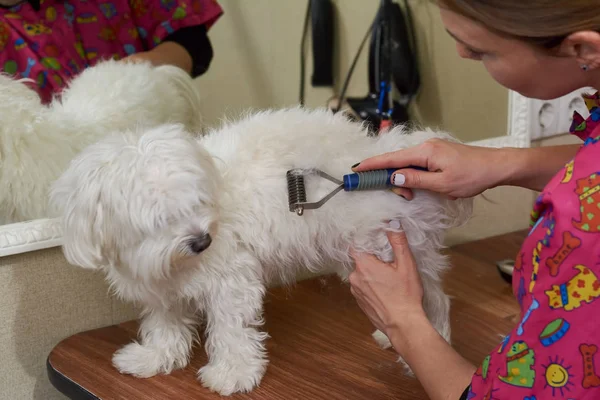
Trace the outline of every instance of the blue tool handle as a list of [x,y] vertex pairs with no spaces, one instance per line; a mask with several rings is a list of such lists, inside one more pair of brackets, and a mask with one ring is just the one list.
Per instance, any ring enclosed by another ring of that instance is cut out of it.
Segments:
[[[343,187],[345,191],[355,191],[374,190],[387,189],[393,186],[391,182],[391,177],[398,168],[391,169],[373,170],[343,175]],[[416,170],[426,171],[426,169],[421,167],[409,166],[407,168],[418,169]]]

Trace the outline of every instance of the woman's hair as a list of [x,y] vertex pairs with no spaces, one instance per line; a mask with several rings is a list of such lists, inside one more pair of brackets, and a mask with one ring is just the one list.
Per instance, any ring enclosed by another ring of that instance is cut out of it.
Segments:
[[520,39],[529,43],[547,48],[552,48],[559,45],[569,34],[579,31],[591,30],[600,32],[600,0],[437,0],[440,6],[481,23],[493,31]]

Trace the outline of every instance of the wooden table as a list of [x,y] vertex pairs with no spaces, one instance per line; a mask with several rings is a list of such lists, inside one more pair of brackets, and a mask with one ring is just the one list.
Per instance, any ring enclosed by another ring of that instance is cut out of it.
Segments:
[[[266,328],[271,336],[267,344],[270,360],[267,372],[259,388],[248,394],[233,395],[232,399],[290,400],[301,399],[319,400],[427,399],[423,389],[415,379],[404,376],[393,352],[379,349],[370,337],[373,328],[357,306],[347,287],[331,276],[301,282],[294,288],[279,288],[271,290],[266,298]],[[203,348],[197,348],[189,366],[170,375],[141,379],[119,374],[111,365],[112,353],[136,337],[137,322],[128,322],[123,324],[76,334],[58,344],[48,357],[48,372],[51,382],[70,398],[79,400],[98,399],[108,400],[163,399],[183,400],[192,399],[217,399],[222,398],[204,388],[196,379],[196,371],[207,362]],[[457,246],[449,250],[454,268],[445,281],[447,291],[453,298],[452,316],[453,346],[471,362],[478,364],[501,339],[500,335],[508,333],[519,317],[518,305],[513,298],[510,286],[502,280],[495,267],[495,261],[514,257],[526,233],[519,232]]]

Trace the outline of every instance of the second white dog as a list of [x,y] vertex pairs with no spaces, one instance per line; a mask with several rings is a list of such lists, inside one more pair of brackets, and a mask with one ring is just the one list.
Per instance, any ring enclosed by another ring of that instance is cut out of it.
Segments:
[[[388,191],[339,193],[320,209],[305,211],[303,217],[289,211],[285,171],[294,168],[317,168],[337,177],[350,172],[350,166],[367,157],[392,150],[409,147],[437,137],[451,138],[428,130],[409,133],[398,127],[378,138],[368,137],[362,126],[325,110],[311,111],[293,109],[255,114],[195,139],[179,125],[166,125],[137,134],[117,134],[83,150],[53,187],[52,200],[64,213],[64,252],[69,262],[86,268],[103,270],[116,294],[143,307],[139,341],[127,345],[114,355],[113,364],[122,372],[145,378],[187,366],[201,314],[205,316],[209,363],[198,371],[202,384],[224,395],[253,389],[261,380],[268,364],[264,344],[267,334],[261,331],[264,288],[273,280],[291,282],[301,268],[316,272],[333,267],[343,278],[353,269],[349,253],[351,247],[374,254],[388,262],[394,257],[385,234],[388,220],[400,220],[420,269],[425,291],[424,306],[433,325],[447,340],[449,336],[449,299],[441,288],[440,275],[448,266],[441,252],[444,231],[465,221],[471,214],[470,200],[453,201],[419,190],[410,202]],[[332,189],[330,182],[317,178],[307,180],[308,201],[320,198]]]
[[162,66],[154,68],[148,63],[133,64],[108,60],[86,69],[71,80],[61,94],[56,96],[50,104],[44,105],[35,91],[26,85],[26,81],[0,74],[0,225],[48,217],[48,192],[51,185],[60,175],[78,152],[114,131],[155,126],[166,123],[180,123],[192,130],[199,130],[201,126],[199,94],[192,78],[182,69],[172,66]]

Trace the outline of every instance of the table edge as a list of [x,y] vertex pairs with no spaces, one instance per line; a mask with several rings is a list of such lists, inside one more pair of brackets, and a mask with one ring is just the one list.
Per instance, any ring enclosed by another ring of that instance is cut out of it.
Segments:
[[102,400],[89,391],[54,368],[50,359],[51,355],[47,357],[46,366],[48,378],[51,384],[60,392],[72,400]]

